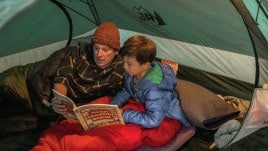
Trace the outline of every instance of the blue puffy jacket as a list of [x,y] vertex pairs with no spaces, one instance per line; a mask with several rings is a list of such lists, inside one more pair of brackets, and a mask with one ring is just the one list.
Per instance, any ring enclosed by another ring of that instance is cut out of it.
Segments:
[[120,91],[116,95],[112,100],[110,104],[115,104],[121,107],[127,102],[129,98],[133,98],[146,106],[146,112],[141,112],[133,110],[125,110],[123,113],[124,122],[129,123],[133,123],[138,124],[146,128],[153,128],[159,126],[165,117],[167,117],[179,120],[187,127],[191,124],[186,120],[185,116],[182,111],[180,103],[175,89],[176,87],[176,81],[177,79],[171,67],[165,64],[158,62],[153,62],[152,67],[148,72],[144,78],[139,81],[135,86],[134,81],[134,77],[126,74],[125,79],[125,87]]

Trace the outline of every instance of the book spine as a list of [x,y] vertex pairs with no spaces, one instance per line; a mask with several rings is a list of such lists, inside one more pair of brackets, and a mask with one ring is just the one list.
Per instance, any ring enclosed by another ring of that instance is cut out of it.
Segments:
[[85,131],[89,130],[88,124],[87,124],[85,119],[84,119],[79,111],[74,109],[75,115],[76,113],[77,118]]

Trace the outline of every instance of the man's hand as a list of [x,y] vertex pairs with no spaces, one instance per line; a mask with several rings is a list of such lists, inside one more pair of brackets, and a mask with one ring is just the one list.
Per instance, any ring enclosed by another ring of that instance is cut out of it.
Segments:
[[52,97],[52,105],[51,103],[52,107],[52,108],[54,111],[55,112],[59,114],[65,115],[66,113],[67,115],[67,109],[64,104],[63,105],[60,99],[59,101],[59,99],[54,97],[53,99]]
[[[54,97],[53,99],[52,97],[52,108],[56,113],[64,115],[67,114],[67,109],[63,103],[59,99]],[[65,85],[59,83],[55,83],[54,85],[54,89],[56,90],[63,95],[67,95],[67,89]]]

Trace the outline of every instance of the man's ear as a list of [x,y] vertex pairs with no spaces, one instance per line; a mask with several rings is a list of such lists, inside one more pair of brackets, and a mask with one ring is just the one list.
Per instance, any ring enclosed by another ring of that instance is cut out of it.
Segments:
[[119,54],[119,50],[113,49],[113,50],[115,54],[115,55]]

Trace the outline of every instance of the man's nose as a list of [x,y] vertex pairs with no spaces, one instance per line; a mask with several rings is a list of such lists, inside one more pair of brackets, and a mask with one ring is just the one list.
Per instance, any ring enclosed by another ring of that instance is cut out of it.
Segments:
[[98,58],[99,57],[103,56],[103,50],[101,49],[99,49],[97,53]]

